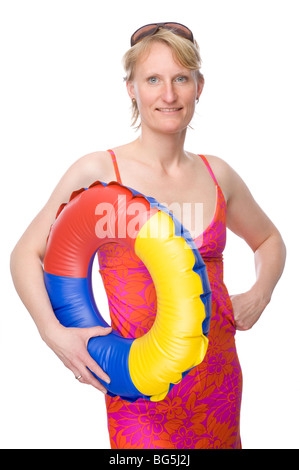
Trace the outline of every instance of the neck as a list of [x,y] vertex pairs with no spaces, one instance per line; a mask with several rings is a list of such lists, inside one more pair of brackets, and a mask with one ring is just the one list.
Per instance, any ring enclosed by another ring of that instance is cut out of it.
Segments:
[[152,165],[159,166],[166,171],[179,166],[186,155],[184,150],[184,146],[186,133],[186,129],[185,129],[179,133],[171,134],[158,134],[146,128],[142,128],[140,137],[135,142],[139,152],[143,160],[147,160],[148,163]]

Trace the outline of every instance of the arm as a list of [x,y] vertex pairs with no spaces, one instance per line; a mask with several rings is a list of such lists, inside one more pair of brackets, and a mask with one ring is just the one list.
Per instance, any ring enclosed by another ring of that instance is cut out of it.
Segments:
[[235,318],[236,326],[237,330],[245,331],[251,328],[258,320],[271,299],[272,293],[282,273],[285,261],[285,254],[286,252],[284,244],[279,233],[274,230],[256,250],[254,253],[256,273],[256,281],[249,291],[242,294],[231,296]]
[[34,320],[42,338],[72,372],[77,376],[82,375],[81,382],[90,384],[102,391],[107,391],[97,379],[88,371],[87,367],[103,380],[109,383],[109,378],[89,355],[87,351],[88,340],[93,336],[105,335],[111,332],[111,328],[96,327],[83,329],[79,328],[64,328],[58,321],[53,311],[44,283],[42,263],[46,247],[46,242],[50,227],[55,219],[56,213],[61,203],[68,201],[73,190],[91,185],[94,181],[95,171],[99,171],[97,158],[92,154],[79,160],[70,168],[57,185],[48,202],[28,227],[11,254],[11,272],[16,289],[22,301]]
[[267,305],[270,301],[274,289],[283,271],[285,262],[286,252],[285,245],[279,232],[275,226],[255,201],[246,185],[237,173],[226,164],[217,162],[216,165],[221,166],[219,182],[227,198],[227,225],[229,229],[242,238],[251,248],[254,254],[256,274],[256,281],[252,287],[247,292],[237,295],[231,297],[235,317],[236,329],[244,331],[250,329],[258,320]]

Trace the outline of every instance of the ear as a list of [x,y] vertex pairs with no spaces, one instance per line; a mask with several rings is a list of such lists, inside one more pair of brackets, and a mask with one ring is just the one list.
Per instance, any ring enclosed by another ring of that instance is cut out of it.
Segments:
[[134,98],[135,98],[135,92],[134,85],[132,81],[127,81],[126,83],[127,91],[131,100]]
[[196,95],[197,101],[201,95],[202,91],[203,91],[204,83],[204,78],[202,77],[200,77],[199,81],[198,79],[197,90],[197,97]]

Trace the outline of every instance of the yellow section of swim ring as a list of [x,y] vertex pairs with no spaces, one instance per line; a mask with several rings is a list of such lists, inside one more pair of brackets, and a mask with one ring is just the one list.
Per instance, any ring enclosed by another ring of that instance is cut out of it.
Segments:
[[168,393],[170,383],[179,383],[182,378],[182,372],[186,371],[202,362],[208,346],[208,340],[202,333],[202,323],[205,318],[205,308],[200,296],[203,292],[200,276],[193,271],[195,258],[192,250],[184,238],[175,235],[175,228],[172,218],[165,212],[159,211],[146,222],[141,229],[136,239],[135,246],[135,252],[144,263],[151,274],[155,286],[157,297],[157,312],[155,321],[150,331],[134,341],[131,347],[129,358],[129,369],[131,378],[136,388],[145,395],[151,396],[152,401],[162,400]]

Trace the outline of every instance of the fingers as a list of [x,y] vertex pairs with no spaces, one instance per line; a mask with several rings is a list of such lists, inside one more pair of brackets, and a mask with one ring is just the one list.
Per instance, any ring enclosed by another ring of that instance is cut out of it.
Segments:
[[75,377],[80,383],[85,384],[91,385],[97,389],[98,390],[105,394],[107,393],[107,389],[100,383],[86,367],[82,372],[82,374],[76,374]]
[[110,379],[107,375],[90,355],[87,348],[90,338],[97,336],[105,336],[112,332],[112,327],[106,327],[96,326],[98,327],[82,328],[67,328],[63,327],[56,332],[55,341],[52,341],[52,349],[62,361],[66,367],[72,371],[75,377],[79,377],[78,382],[92,385],[97,389],[105,393],[107,392],[105,386],[92,374],[94,374],[100,379],[107,383],[110,383]]
[[[110,382],[110,378],[95,361],[91,357],[86,348],[86,353],[81,359],[84,365],[85,365],[84,369],[78,369],[78,374],[76,374],[76,377],[81,376],[78,380],[82,383],[90,384],[96,388],[104,393],[107,393],[107,389],[97,379],[93,374],[105,382],[109,384]],[[81,330],[85,337],[86,347],[90,338],[98,336],[103,336],[107,335],[112,332],[112,327],[107,327],[95,326],[97,327],[92,327]]]
[[[89,356],[86,361],[86,367],[98,377],[102,380],[108,384],[111,382],[111,381],[109,377],[97,363]],[[91,374],[95,381],[96,380],[93,375]]]
[[[86,365],[90,371],[91,371],[101,379],[107,383],[110,383],[110,379],[109,377],[101,368],[91,357],[89,354],[86,359]],[[112,332],[112,328],[110,327],[104,327],[98,326],[100,327],[96,327],[86,328],[85,332],[86,332],[88,343],[89,339],[93,337],[99,336],[103,336],[107,335]]]
[[79,382],[91,385],[106,394],[107,390],[104,386],[93,374],[93,373],[97,375],[100,379],[107,383],[110,383],[110,379],[108,376],[101,368],[91,357],[87,352],[85,356],[81,358],[81,362],[78,365],[76,370],[74,371],[75,377]]
[[85,332],[89,340],[92,337],[101,336],[105,336],[111,333],[112,329],[112,327],[107,327],[95,326],[97,327],[84,328]]

